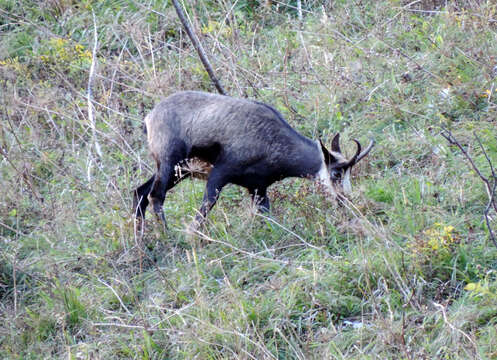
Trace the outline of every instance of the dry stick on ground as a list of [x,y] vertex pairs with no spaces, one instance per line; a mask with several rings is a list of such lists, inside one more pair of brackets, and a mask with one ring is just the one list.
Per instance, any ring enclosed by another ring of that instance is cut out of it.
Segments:
[[491,226],[490,222],[489,211],[493,208],[497,215],[497,200],[496,196],[497,182],[497,174],[493,165],[479,138],[475,132],[474,135],[490,167],[491,177],[489,178],[483,175],[481,171],[476,165],[472,158],[460,143],[449,130],[443,128],[441,134],[450,144],[458,147],[470,164],[471,167],[484,183],[487,191],[488,202],[484,212],[484,216],[487,228],[488,229],[490,238],[497,248],[497,240]]
[[178,0],[172,0],[172,2],[179,18],[200,58],[201,61],[211,80],[220,94],[227,95],[224,89],[215,75],[211,65],[201,44],[194,32],[185,16],[181,6]]

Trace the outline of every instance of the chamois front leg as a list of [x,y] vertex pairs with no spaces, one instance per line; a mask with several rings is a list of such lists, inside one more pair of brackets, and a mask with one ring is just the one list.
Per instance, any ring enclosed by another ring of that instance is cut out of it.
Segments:
[[196,214],[194,222],[192,225],[194,229],[199,225],[203,224],[207,215],[212,208],[216,203],[220,193],[223,187],[229,182],[228,179],[227,173],[224,171],[222,166],[216,165],[211,172],[207,181],[203,199],[202,204],[197,215]]

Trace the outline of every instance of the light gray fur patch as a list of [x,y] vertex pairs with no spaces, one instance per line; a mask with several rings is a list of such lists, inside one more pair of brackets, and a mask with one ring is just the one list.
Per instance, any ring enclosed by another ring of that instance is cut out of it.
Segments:
[[153,113],[148,113],[150,114],[147,114],[144,120],[146,126],[147,132],[147,138],[149,146],[152,142],[153,136],[156,135],[152,133],[151,128],[151,124],[152,118],[151,114]]
[[[321,159],[321,166],[316,176],[318,180],[326,189],[330,194],[331,195],[335,197],[337,195],[336,192],[331,183],[330,175],[325,160],[324,155],[322,151],[319,151]],[[316,143],[319,149],[321,149],[321,146],[318,140]]]
[[343,190],[345,195],[351,194],[352,190],[351,188],[350,177],[351,168],[349,166],[345,172],[344,177],[342,182]]
[[336,159],[338,163],[347,162],[347,159],[342,154],[334,151],[330,151],[330,154]]

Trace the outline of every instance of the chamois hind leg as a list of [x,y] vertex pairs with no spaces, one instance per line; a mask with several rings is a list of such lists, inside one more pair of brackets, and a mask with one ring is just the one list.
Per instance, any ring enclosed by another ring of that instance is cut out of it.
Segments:
[[[152,190],[152,186],[154,182],[156,175],[154,174],[147,182],[141,185],[133,191],[133,205],[132,207],[135,218],[144,219],[146,210],[149,204],[149,200],[148,196]],[[174,181],[169,183],[165,191],[167,191],[174,186],[183,180],[191,176],[191,173],[185,172],[180,173],[175,170],[174,175]]]
[[176,172],[175,166],[184,158],[178,154],[174,154],[168,157],[165,161],[157,161],[157,171],[155,177],[149,196],[149,200],[152,204],[154,212],[160,221],[161,220],[166,226],[166,222],[163,210],[163,205],[167,191],[173,187],[178,181],[178,175]]
[[149,203],[148,196],[152,188],[153,183],[155,178],[155,174],[152,177],[133,191],[133,205],[132,207],[135,218],[139,219],[143,221],[145,217],[145,212],[147,207]]
[[269,199],[267,196],[267,188],[259,188],[257,189],[249,189],[249,192],[252,198],[252,200],[257,206],[257,208],[258,212],[263,213],[268,213],[270,209],[270,204]]

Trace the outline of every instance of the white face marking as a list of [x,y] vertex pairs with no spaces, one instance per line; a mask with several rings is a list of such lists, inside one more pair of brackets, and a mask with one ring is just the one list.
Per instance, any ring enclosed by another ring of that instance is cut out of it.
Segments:
[[327,166],[325,162],[324,155],[321,150],[321,145],[317,142],[319,150],[320,150],[321,158],[321,166],[316,176],[318,180],[325,188],[330,194],[331,195],[335,197],[337,195],[336,192],[331,183],[330,176]]
[[349,166],[345,172],[342,182],[343,190],[345,195],[347,195],[351,193],[352,192],[351,188],[350,177],[350,172],[351,170]]

